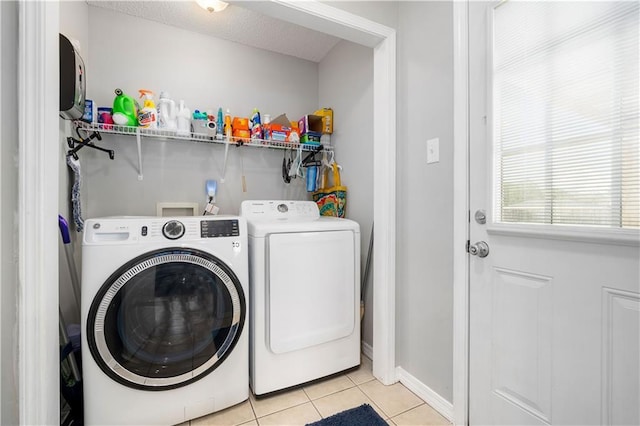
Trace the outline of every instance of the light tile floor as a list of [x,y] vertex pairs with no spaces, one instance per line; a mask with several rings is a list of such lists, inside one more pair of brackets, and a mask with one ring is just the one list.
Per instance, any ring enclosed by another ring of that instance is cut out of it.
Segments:
[[332,415],[347,409],[356,407],[366,403],[372,406],[389,425],[402,426],[450,425],[449,421],[422,400],[399,383],[389,386],[385,386],[375,379],[371,372],[371,361],[364,356],[361,366],[356,370],[286,392],[258,399],[251,394],[249,400],[219,412],[190,421],[190,426],[201,426],[270,425],[285,426],[304,425]]

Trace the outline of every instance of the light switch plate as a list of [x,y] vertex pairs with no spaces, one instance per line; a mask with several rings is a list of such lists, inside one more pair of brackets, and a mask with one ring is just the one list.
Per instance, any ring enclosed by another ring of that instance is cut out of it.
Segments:
[[427,140],[427,164],[439,162],[439,138],[435,138]]

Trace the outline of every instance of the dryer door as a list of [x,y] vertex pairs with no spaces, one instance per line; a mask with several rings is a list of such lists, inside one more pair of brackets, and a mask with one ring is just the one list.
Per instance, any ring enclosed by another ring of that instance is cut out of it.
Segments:
[[270,350],[277,354],[300,350],[349,336],[356,330],[359,301],[359,285],[356,281],[355,237],[352,231],[325,231],[323,232],[308,232],[273,234],[268,237],[268,274],[267,295],[268,340]]
[[119,383],[138,389],[163,390],[184,386],[205,376],[219,366],[233,349],[242,331],[246,314],[245,299],[241,284],[235,274],[224,262],[208,253],[196,249],[170,248],[147,253],[124,265],[108,278],[94,299],[87,320],[87,341],[93,357],[104,372]]

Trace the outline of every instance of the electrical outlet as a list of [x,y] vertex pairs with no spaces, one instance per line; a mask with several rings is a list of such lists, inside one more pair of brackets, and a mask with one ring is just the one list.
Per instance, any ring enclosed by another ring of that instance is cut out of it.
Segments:
[[427,140],[427,164],[439,162],[439,138],[435,138]]

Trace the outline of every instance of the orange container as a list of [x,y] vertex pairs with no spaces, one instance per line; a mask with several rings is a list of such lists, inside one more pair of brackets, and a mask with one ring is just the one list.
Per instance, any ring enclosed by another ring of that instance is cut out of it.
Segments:
[[234,117],[232,123],[232,129],[233,129],[232,133],[234,141],[241,141],[248,142],[251,135],[249,127],[249,119],[245,117]]

